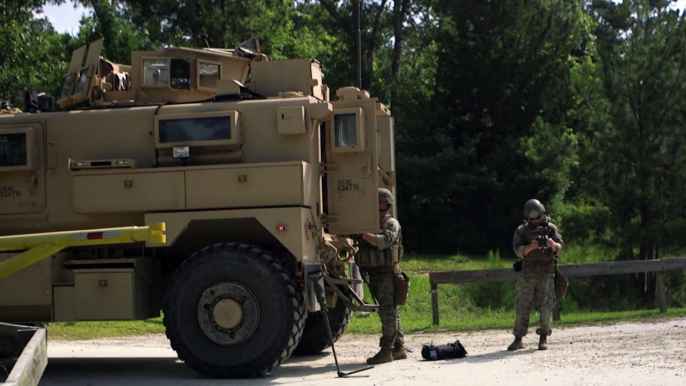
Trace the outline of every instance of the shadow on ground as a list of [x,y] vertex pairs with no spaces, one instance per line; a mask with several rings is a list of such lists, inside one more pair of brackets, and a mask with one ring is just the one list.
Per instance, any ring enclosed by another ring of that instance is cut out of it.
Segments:
[[[198,374],[177,358],[165,357],[153,358],[149,357],[129,358],[51,358],[41,380],[41,386],[66,385],[101,386],[116,385],[136,386],[141,385],[201,385],[205,386],[216,385],[258,385],[300,383],[305,379],[311,380],[315,378],[324,383],[331,379],[338,378],[333,355],[322,355],[293,357],[272,372],[260,378],[254,379],[227,380],[206,378]],[[344,374],[362,369],[368,366],[365,362],[360,364],[340,364],[340,369]],[[348,376],[352,379],[364,376],[362,372]],[[324,357],[328,363],[314,362]]]

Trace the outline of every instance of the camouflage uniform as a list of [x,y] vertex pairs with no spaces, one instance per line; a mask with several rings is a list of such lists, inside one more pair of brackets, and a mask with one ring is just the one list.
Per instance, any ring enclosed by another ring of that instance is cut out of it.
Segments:
[[[539,349],[547,349],[546,338],[552,334],[552,311],[556,304],[555,281],[556,257],[561,254],[564,244],[558,227],[545,218],[537,228],[529,221],[522,224],[515,230],[513,240],[513,248],[517,256],[522,259],[522,267],[518,277],[515,292],[515,304],[516,316],[513,334],[516,338],[515,342],[507,349],[511,350],[523,347],[520,339],[526,335],[529,326],[530,312],[535,304],[540,316],[539,327],[536,332],[541,338],[539,344]],[[525,247],[538,235],[546,235],[558,244],[558,249],[555,254],[549,249],[533,249],[524,257]]]
[[[378,364],[406,358],[406,352],[404,348],[404,335],[402,331],[396,300],[396,276],[400,274],[399,264],[403,256],[402,234],[401,227],[398,221],[386,212],[380,219],[381,233],[373,235],[376,239],[376,247],[360,237],[356,237],[359,247],[359,251],[355,259],[362,273],[369,276],[369,287],[379,306],[379,315],[382,325],[382,334],[379,345],[382,349],[374,356],[366,361],[371,364]],[[393,194],[388,189],[379,189],[379,204],[393,205]]]
[[[393,350],[395,345],[404,346],[404,336],[401,329],[401,324],[395,300],[395,286],[394,277],[400,268],[395,264],[391,266],[384,265],[373,268],[361,266],[361,271],[369,273],[369,288],[379,304],[379,315],[382,325],[382,336],[380,340],[380,347]],[[360,243],[360,254],[380,256],[384,250],[395,245],[402,245],[402,237],[400,223],[388,213],[381,221],[381,228],[383,233],[377,235],[378,249],[365,242]]]

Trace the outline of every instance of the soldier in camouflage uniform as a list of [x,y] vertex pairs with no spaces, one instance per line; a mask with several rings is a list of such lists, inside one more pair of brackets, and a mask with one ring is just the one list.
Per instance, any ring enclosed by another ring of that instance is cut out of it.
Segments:
[[[558,228],[545,217],[545,207],[537,200],[533,199],[526,202],[524,210],[525,222],[515,230],[513,240],[513,247],[517,256],[522,259],[515,292],[515,302],[516,318],[513,333],[516,339],[507,349],[511,351],[523,348],[522,338],[527,334],[529,323],[530,312],[535,304],[540,316],[540,328],[535,331],[540,337],[538,349],[547,350],[547,336],[551,335],[552,311],[556,303],[555,282],[556,259],[562,252],[564,244]],[[540,245],[536,239],[542,240]]]
[[374,356],[367,359],[367,363],[374,364],[384,363],[407,358],[401,324],[395,299],[395,275],[400,273],[399,263],[403,252],[401,228],[399,222],[388,213],[394,201],[392,193],[387,189],[379,189],[379,212],[381,234],[366,233],[357,238],[359,243],[359,251],[356,261],[362,273],[369,275],[369,287],[379,306],[379,314],[382,325],[382,336],[380,340],[380,351]]

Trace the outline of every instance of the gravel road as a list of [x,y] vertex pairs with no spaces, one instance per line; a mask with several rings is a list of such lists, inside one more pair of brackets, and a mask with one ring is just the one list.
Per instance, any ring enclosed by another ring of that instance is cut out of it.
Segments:
[[[681,385],[686,385],[686,318],[681,317],[646,323],[625,323],[601,326],[554,328],[547,351],[537,351],[537,337],[532,326],[525,340],[525,349],[512,352],[506,350],[512,339],[509,330],[495,330],[466,333],[411,334],[406,337],[406,344],[414,350],[407,359],[377,366],[345,378],[338,378],[331,348],[316,356],[291,358],[279,368],[262,378],[253,380],[215,380],[202,378],[179,361],[164,335],[71,342],[50,340],[48,346],[49,361],[41,386],[64,385],[91,386],[120,385],[270,385],[275,384],[322,385],[328,383],[348,386],[359,385],[434,385],[458,384],[481,385]],[[366,367],[365,359],[377,351],[378,336],[362,335],[346,335],[335,346],[342,372],[348,372]],[[421,356],[421,346],[426,343],[447,344],[459,339],[468,352],[467,358],[425,362]]]

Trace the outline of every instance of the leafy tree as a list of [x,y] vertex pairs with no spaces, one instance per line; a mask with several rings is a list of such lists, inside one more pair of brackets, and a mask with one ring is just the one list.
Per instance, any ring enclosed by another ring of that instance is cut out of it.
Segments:
[[[599,21],[598,32],[598,54],[600,61],[596,73],[601,82],[595,85],[604,99],[587,106],[594,118],[586,135],[587,148],[583,161],[591,166],[586,170],[591,181],[589,192],[610,209],[616,222],[617,235],[615,247],[621,248],[621,259],[651,259],[660,257],[661,251],[684,246],[681,235],[686,229],[686,207],[682,199],[686,190],[681,182],[686,176],[685,127],[686,107],[686,26],[683,13],[668,8],[669,1],[633,0],[616,4],[606,1],[594,3],[592,9]],[[653,287],[641,275],[637,286],[648,289]]]
[[57,2],[41,0],[2,0],[0,7],[0,99],[8,100],[17,107],[23,107],[23,91],[30,89],[57,95],[61,84],[61,78],[68,66],[68,59],[63,46],[64,39],[56,32],[45,18],[39,17],[34,17],[34,13],[40,13],[43,5]]
[[436,37],[438,64],[430,110],[423,125],[412,127],[409,136],[416,142],[406,147],[404,178],[415,187],[406,221],[417,225],[408,239],[417,250],[451,252],[457,251],[482,253],[486,250],[500,248],[510,251],[512,233],[522,215],[523,203],[534,196],[545,202],[561,197],[566,187],[564,181],[576,139],[567,126],[566,113],[574,107],[569,81],[574,62],[570,55],[582,45],[582,13],[576,2],[547,0],[513,0],[496,2],[469,0],[443,0],[437,9],[440,28]]

